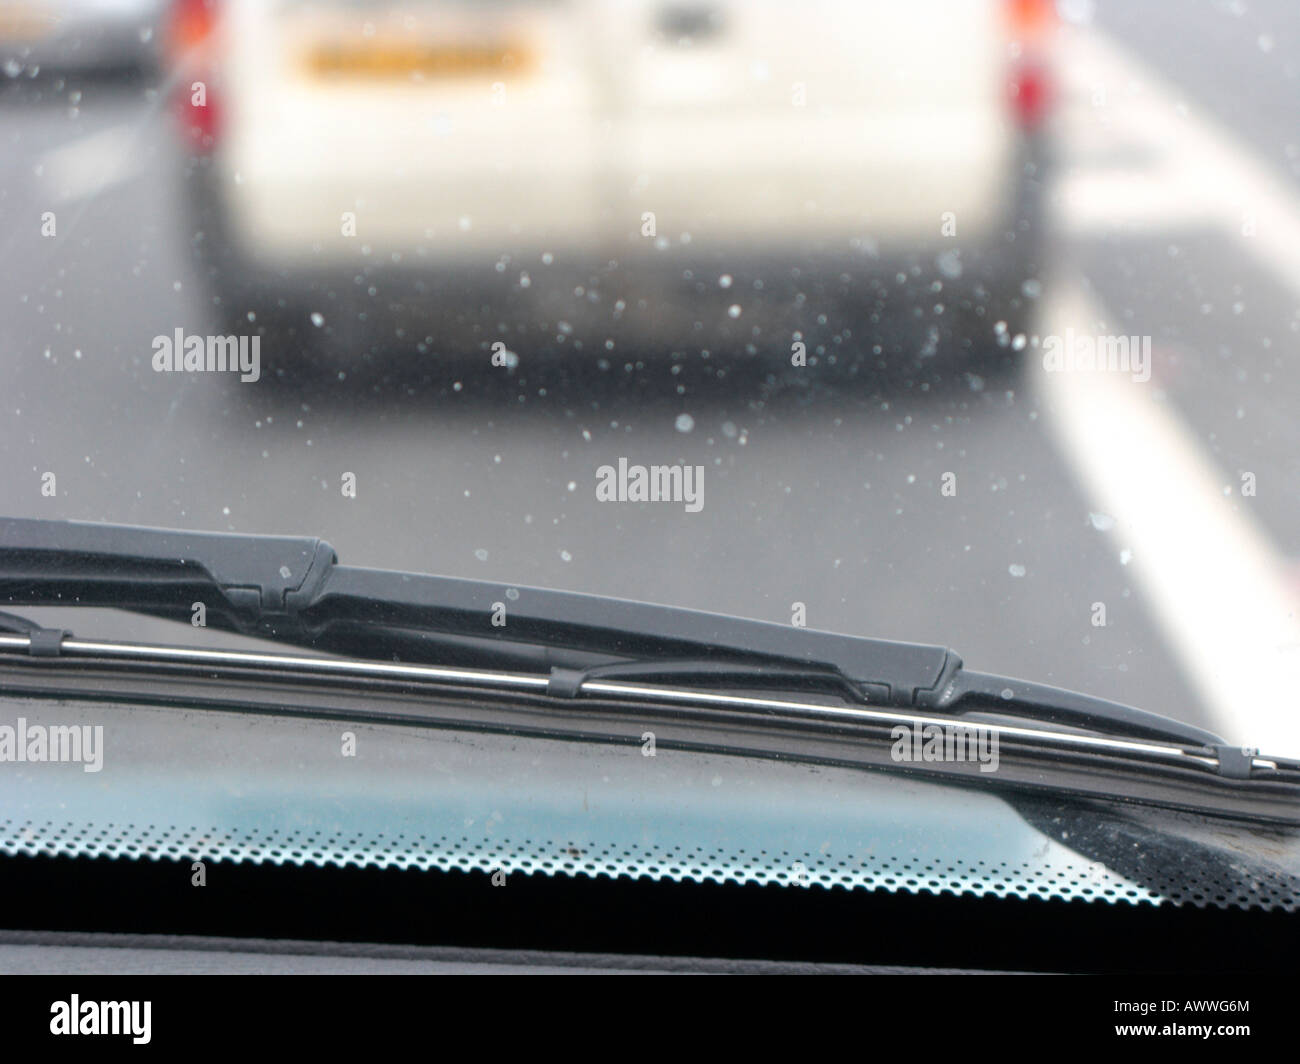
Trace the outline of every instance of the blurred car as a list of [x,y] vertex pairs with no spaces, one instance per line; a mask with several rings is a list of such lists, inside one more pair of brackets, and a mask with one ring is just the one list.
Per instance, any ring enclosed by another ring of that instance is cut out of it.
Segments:
[[222,330],[263,333],[263,357],[273,369],[302,358],[341,362],[400,351],[428,358],[486,349],[604,351],[625,338],[642,344],[804,348],[811,360],[916,364],[953,347],[969,355],[1010,343],[1031,310],[1038,249],[1039,130],[1047,99],[1051,5],[1035,0],[877,2],[738,0],[509,0],[480,4],[435,0],[364,4],[343,0],[176,0],[169,39],[185,142],[195,252]]
[[0,5],[0,66],[10,78],[51,74],[149,71],[156,65],[155,36],[166,10],[166,0],[4,0]]

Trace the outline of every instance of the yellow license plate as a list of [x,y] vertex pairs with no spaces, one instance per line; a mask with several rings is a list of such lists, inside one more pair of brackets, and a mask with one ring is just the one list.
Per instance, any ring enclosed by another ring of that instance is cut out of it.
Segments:
[[501,76],[521,74],[532,67],[532,56],[527,50],[513,45],[492,44],[423,45],[398,42],[386,43],[368,42],[364,44],[332,44],[319,46],[308,53],[306,65],[309,72],[319,77],[404,78],[415,76],[444,78],[489,75]]
[[18,41],[22,42],[39,40],[54,30],[55,20],[53,15],[39,7],[4,3],[0,3],[0,41]]

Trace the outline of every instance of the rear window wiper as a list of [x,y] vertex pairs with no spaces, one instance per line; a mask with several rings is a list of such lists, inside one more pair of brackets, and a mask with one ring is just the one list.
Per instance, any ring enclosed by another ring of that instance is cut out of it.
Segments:
[[664,683],[824,689],[856,703],[957,715],[980,712],[1126,737],[1214,748],[1223,774],[1249,776],[1250,757],[1209,731],[1132,707],[1044,685],[966,670],[958,654],[944,647],[866,638],[584,594],[340,565],[335,550],[321,539],[222,533],[200,533],[63,521],[0,518],[0,605],[110,607],[189,624],[200,602],[209,626],[295,646],[376,659],[537,668],[550,673],[550,694],[573,697],[584,680],[598,677]]

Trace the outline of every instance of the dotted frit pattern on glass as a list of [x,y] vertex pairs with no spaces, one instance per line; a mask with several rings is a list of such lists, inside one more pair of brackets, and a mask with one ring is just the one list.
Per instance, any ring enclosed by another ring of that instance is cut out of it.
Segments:
[[451,870],[726,883],[857,889],[895,892],[1054,899],[1295,910],[1295,884],[1288,876],[1258,877],[1233,884],[1194,880],[1139,886],[1081,858],[1075,866],[1053,869],[1006,862],[928,861],[882,855],[843,857],[824,853],[756,852],[692,849],[677,847],[579,844],[553,839],[520,839],[415,835],[351,834],[316,831],[243,830],[151,824],[100,824],[6,820],[0,823],[0,850],[7,854],[222,861],[302,865]]

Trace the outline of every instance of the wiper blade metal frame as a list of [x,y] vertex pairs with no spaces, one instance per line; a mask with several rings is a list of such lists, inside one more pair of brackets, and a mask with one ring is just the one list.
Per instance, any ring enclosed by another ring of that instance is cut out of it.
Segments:
[[[958,655],[945,647],[863,638],[689,610],[576,593],[340,565],[333,547],[320,539],[227,533],[200,533],[40,519],[0,518],[0,604],[109,607],[189,623],[194,602],[203,602],[210,626],[286,644],[391,659],[396,645],[413,661],[445,658],[450,652],[481,662],[539,665],[552,670],[554,695],[572,694],[583,678],[605,675],[665,682],[686,677],[716,685],[760,685],[763,678],[794,687],[830,686],[860,703],[928,710],[949,715],[986,712],[1118,735],[1217,748],[1227,774],[1248,773],[1249,758],[1208,731],[1125,705],[1038,684],[967,671]],[[492,624],[503,604],[507,623]]]

